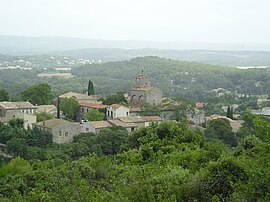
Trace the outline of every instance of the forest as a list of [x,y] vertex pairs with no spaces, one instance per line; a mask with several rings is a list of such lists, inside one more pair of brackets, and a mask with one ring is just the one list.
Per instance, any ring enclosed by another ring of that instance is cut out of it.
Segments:
[[204,132],[198,129],[189,129],[186,121],[175,122],[167,121],[160,124],[140,129],[128,135],[126,130],[120,127],[105,129],[96,135],[89,133],[78,135],[72,144],[52,144],[51,136],[36,129],[30,130],[23,129],[20,120],[12,121],[8,125],[0,124],[0,138],[7,146],[6,150],[14,157],[11,161],[7,161],[2,156],[0,171],[0,200],[5,202],[12,201],[158,201],[270,201],[269,140],[270,123],[247,112],[243,115],[245,122],[239,132],[233,135],[225,120],[216,120],[208,126]]
[[128,92],[134,87],[135,81],[135,76],[143,71],[149,78],[152,86],[161,88],[163,92],[164,96],[171,97],[183,96],[194,100],[199,101],[211,94],[211,90],[218,88],[224,88],[233,92],[258,95],[265,94],[270,94],[270,71],[268,68],[264,69],[253,69],[243,70],[231,67],[224,67],[192,62],[178,61],[164,58],[154,57],[139,57],[127,61],[109,62],[102,64],[90,64],[72,68],[71,73],[76,76],[70,79],[60,78],[62,77],[41,78],[36,75],[42,72],[41,68],[29,71],[19,70],[2,70],[0,76],[0,86],[8,91],[12,100],[17,100],[22,99],[17,95],[22,91],[30,86],[39,82],[46,82],[50,84],[56,95],[69,91],[80,92],[86,92],[87,88],[88,80],[91,79],[95,85],[96,93],[101,94],[107,94],[119,92]]

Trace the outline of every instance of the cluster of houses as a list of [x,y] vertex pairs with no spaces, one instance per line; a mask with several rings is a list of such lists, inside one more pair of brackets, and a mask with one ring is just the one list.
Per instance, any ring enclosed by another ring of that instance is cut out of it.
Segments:
[[[0,122],[6,123],[13,118],[19,118],[23,119],[25,124],[24,127],[29,128],[36,127],[50,132],[53,136],[53,142],[58,143],[68,143],[73,141],[73,137],[81,133],[87,133],[91,132],[97,134],[103,129],[112,127],[113,126],[120,126],[126,129],[130,133],[142,127],[146,127],[153,123],[159,123],[162,121],[161,117],[155,116],[138,116],[138,110],[134,110],[130,107],[117,104],[105,105],[98,101],[99,96],[93,95],[89,96],[84,94],[68,92],[52,100],[52,105],[45,105],[35,106],[29,102],[0,102]],[[142,74],[136,77],[136,88],[133,89],[130,99],[132,104],[133,102],[136,107],[143,103],[148,103],[152,104],[161,103],[162,99],[162,94],[161,90],[151,87],[147,77]],[[79,122],[72,122],[62,119],[57,119],[57,103],[59,100],[74,97],[80,103],[79,114]],[[86,121],[82,120],[83,115],[93,109],[101,109],[106,110],[106,120],[102,121]],[[55,118],[48,120],[38,122],[35,113],[42,112],[50,113]]]
[[[58,143],[65,143],[72,142],[73,137],[81,133],[87,133],[91,132],[96,134],[100,132],[100,130],[114,126],[120,126],[126,129],[130,133],[139,128],[148,126],[152,123],[159,123],[162,121],[161,117],[155,116],[138,116],[130,111],[130,108],[119,104],[114,104],[107,106],[101,103],[92,101],[87,103],[87,99],[80,103],[80,113],[82,118],[84,114],[92,109],[106,109],[106,121],[89,121],[71,122],[63,119],[59,119],[55,118],[40,122],[36,122],[36,118],[35,113],[40,112],[46,112],[52,114],[54,118],[57,116],[57,108],[53,105],[45,105],[35,106],[28,102],[0,102],[0,122],[6,123],[10,120],[14,118],[19,118],[24,119],[25,128],[31,127],[29,128],[35,127],[49,131],[53,134],[53,142]],[[81,94],[79,96],[87,96]],[[68,93],[69,95],[72,93]]]
[[[68,143],[73,141],[74,136],[83,133],[90,133],[98,134],[102,129],[109,128],[113,126],[120,126],[126,129],[130,133],[142,127],[146,127],[154,123],[158,124],[165,119],[170,119],[175,112],[171,109],[163,110],[159,116],[142,116],[140,105],[146,103],[151,105],[162,104],[162,92],[160,89],[151,87],[148,78],[142,73],[136,77],[136,86],[132,90],[129,97],[126,97],[130,104],[129,106],[119,105],[121,104],[104,105],[102,102],[98,101],[100,97],[96,95],[89,95],[72,92],[65,93],[52,100],[52,105],[45,105],[35,106],[28,102],[0,102],[0,121],[5,123],[14,118],[19,118],[24,119],[24,128],[31,128],[36,127],[43,130],[49,131],[53,136],[53,142],[58,143]],[[79,114],[77,122],[72,122],[62,119],[57,118],[57,108],[58,102],[66,98],[75,98],[79,103]],[[205,123],[206,119],[204,112],[202,109],[206,103],[196,103],[197,110],[191,112],[187,111],[185,114],[190,123],[197,125]],[[84,115],[92,109],[100,110],[106,113],[106,120],[100,121],[87,121],[83,120]],[[48,120],[38,122],[35,113],[44,112],[49,113],[55,118]]]

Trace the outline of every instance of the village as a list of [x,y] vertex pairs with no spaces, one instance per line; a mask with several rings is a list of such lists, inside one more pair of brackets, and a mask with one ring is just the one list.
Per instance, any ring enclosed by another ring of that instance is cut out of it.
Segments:
[[[19,118],[24,120],[24,126],[26,129],[35,127],[50,132],[53,136],[53,142],[58,144],[65,143],[71,143],[76,135],[83,133],[91,133],[98,134],[102,129],[109,128],[113,126],[119,126],[125,128],[130,133],[140,128],[148,126],[152,124],[158,124],[165,120],[177,120],[176,113],[182,113],[186,118],[190,127],[205,130],[202,126],[206,126],[207,122],[213,119],[222,118],[228,119],[235,134],[242,125],[243,120],[238,120],[217,114],[210,116],[205,116],[204,107],[207,103],[203,103],[197,102],[195,108],[191,109],[190,107],[178,108],[183,104],[180,102],[172,102],[167,98],[163,98],[161,90],[151,86],[148,78],[143,72],[135,77],[135,86],[130,93],[125,93],[125,98],[128,104],[123,105],[116,103],[106,105],[99,101],[100,95],[90,95],[72,92],[65,93],[53,99],[51,105],[34,105],[29,102],[0,102],[0,122],[7,123],[14,118]],[[77,100],[79,104],[79,111],[76,117],[75,121],[65,119],[65,114],[58,109],[60,101],[66,99],[73,98]],[[103,111],[106,114],[104,120],[94,121],[89,121],[85,119],[85,114],[92,110]],[[36,114],[42,112],[52,114],[53,119],[45,120],[37,122]],[[154,111],[156,106],[164,106],[158,110],[159,113],[153,113],[150,109],[150,114],[145,114],[142,106],[154,106]],[[260,110],[253,110],[253,114],[265,115],[269,115],[269,106]],[[217,89],[217,96],[221,96],[222,89]],[[227,106],[223,106],[223,110],[227,111]],[[232,108],[237,108],[237,106],[232,106]]]

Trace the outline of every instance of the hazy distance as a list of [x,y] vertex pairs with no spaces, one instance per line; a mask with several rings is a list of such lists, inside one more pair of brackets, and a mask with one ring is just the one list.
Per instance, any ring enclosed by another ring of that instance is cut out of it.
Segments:
[[[76,37],[90,39],[117,40],[127,40],[152,41],[164,43],[183,42],[193,43],[200,42],[195,48],[200,48],[200,44],[211,44],[215,43],[222,44],[234,44],[239,50],[243,49],[248,50],[269,50],[269,47],[264,44],[270,44],[270,28],[269,24],[270,14],[268,10],[270,6],[270,1],[266,0],[185,0],[85,0],[8,0],[10,1],[1,0],[0,15],[0,35],[33,36],[53,36]],[[170,49],[170,45],[164,47]]]

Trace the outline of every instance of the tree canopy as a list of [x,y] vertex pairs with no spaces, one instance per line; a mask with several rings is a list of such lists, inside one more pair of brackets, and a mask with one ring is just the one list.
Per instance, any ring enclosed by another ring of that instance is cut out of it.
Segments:
[[50,104],[53,97],[53,93],[51,87],[46,83],[41,83],[34,85],[25,90],[26,91],[21,92],[21,97],[22,95],[23,100],[28,101],[35,105],[43,105]]
[[9,94],[7,90],[3,88],[0,88],[0,102],[4,101],[8,101],[9,99]]

